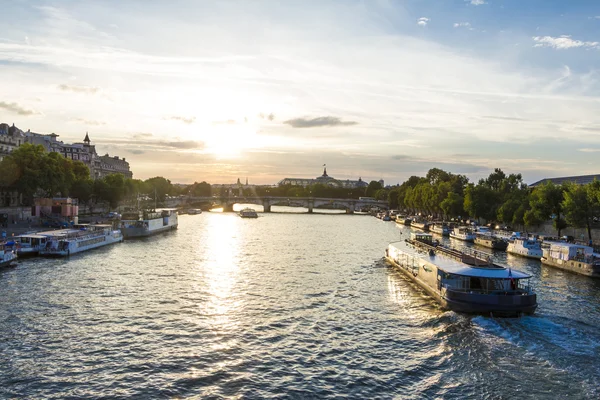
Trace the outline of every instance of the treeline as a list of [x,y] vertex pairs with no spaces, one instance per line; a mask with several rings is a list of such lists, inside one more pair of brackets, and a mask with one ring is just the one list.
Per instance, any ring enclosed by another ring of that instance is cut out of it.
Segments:
[[500,169],[496,169],[485,179],[481,179],[476,183],[469,182],[468,178],[463,175],[456,175],[434,167],[423,177],[413,176],[400,185],[386,190],[390,207],[402,209],[407,212],[428,216],[432,218],[459,219],[475,219],[506,225],[534,227],[551,219],[559,236],[564,228],[568,226],[586,229],[591,240],[591,227],[600,215],[600,182],[596,181],[586,185],[579,185],[572,183],[557,185],[550,182],[531,189],[523,182],[521,174],[506,174]]
[[[145,180],[129,179],[120,174],[112,174],[100,179],[92,180],[88,167],[81,161],[68,159],[55,152],[46,152],[43,146],[26,143],[16,149],[0,162],[0,188],[11,191],[16,191],[20,196],[22,205],[32,205],[34,197],[69,197],[78,198],[81,204],[95,204],[99,202],[107,202],[112,209],[121,203],[135,204],[141,198],[150,201],[163,202],[167,195],[177,195],[187,191],[191,188],[179,188],[163,177],[156,177]],[[207,185],[210,194],[210,185],[204,182],[204,189]],[[201,188],[202,184],[195,184]]]

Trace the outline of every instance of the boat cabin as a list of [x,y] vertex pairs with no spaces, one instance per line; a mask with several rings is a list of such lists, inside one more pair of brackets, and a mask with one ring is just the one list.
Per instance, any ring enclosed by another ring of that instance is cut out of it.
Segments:
[[574,260],[575,261],[588,262],[592,261],[594,257],[593,248],[588,246],[569,243],[556,242],[552,242],[547,245],[543,246],[544,256],[549,258],[566,261]]
[[411,235],[411,240],[412,240],[424,243],[433,246],[434,244],[432,235],[428,233],[418,232],[412,232]]

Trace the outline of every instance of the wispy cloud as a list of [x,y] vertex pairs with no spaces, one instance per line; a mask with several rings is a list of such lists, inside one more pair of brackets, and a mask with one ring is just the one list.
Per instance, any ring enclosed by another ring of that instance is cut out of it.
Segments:
[[63,91],[68,91],[78,93],[91,94],[95,94],[99,92],[100,88],[96,87],[84,86],[79,86],[63,84],[59,84],[58,88]]
[[480,5],[487,4],[484,0],[464,0],[470,3],[472,5],[478,6]]
[[423,27],[427,25],[430,20],[430,19],[426,17],[422,17],[418,19],[417,24],[418,25]]
[[570,35],[563,35],[559,37],[543,36],[536,36],[532,38],[536,43],[533,47],[549,47],[561,50],[565,49],[585,47],[583,48],[598,48],[599,42],[584,41],[572,39]]
[[0,109],[4,109],[10,112],[12,112],[19,115],[26,116],[37,115],[41,114],[40,112],[33,110],[29,109],[14,102],[9,103],[7,102],[0,102]]
[[454,23],[453,26],[455,28],[464,27],[472,30],[471,25],[469,22],[457,22],[459,23]]
[[169,116],[167,117],[163,117],[164,120],[171,120],[183,122],[187,124],[192,124],[196,119],[196,117],[192,117],[174,116]]
[[87,125],[99,126],[106,125],[106,122],[101,121],[93,120],[82,118],[76,118],[71,121]]
[[285,121],[284,120],[284,124],[288,124],[294,128],[311,128],[315,127],[338,126],[346,126],[355,125],[359,123],[355,121],[342,121],[339,117],[326,116],[309,119],[307,118],[297,118]]
[[600,148],[581,148],[577,151],[588,153],[591,153],[600,152]]

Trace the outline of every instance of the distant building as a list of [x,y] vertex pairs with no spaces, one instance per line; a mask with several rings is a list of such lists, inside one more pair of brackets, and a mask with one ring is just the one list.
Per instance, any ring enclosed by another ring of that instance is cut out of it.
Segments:
[[322,175],[318,177],[314,178],[285,178],[278,183],[279,186],[285,185],[300,186],[305,187],[317,184],[321,184],[335,187],[346,188],[365,188],[369,185],[359,177],[359,180],[342,180],[336,179],[328,175],[326,170],[326,166],[324,166],[324,170]]
[[531,188],[542,185],[548,182],[551,182],[557,185],[560,185],[567,182],[571,182],[579,185],[583,185],[588,184],[592,182],[596,179],[600,181],[600,174],[592,175],[574,176],[568,177],[546,178],[529,185]]
[[[133,175],[129,165],[125,158],[121,158],[107,154],[103,156],[99,156],[96,151],[96,147],[92,144],[87,131],[83,143],[77,143],[69,144],[58,140],[59,135],[54,133],[48,134],[42,134],[29,131],[23,133],[24,139],[21,144],[26,142],[37,145],[42,145],[47,152],[58,152],[66,158],[83,162],[90,169],[90,177],[94,179],[102,178],[113,173],[119,173],[131,179]],[[7,124],[0,124],[0,136],[2,126]]]
[[0,126],[0,162],[6,156],[19,146],[24,143],[26,138],[24,132],[14,126],[14,124],[11,126],[3,122]]

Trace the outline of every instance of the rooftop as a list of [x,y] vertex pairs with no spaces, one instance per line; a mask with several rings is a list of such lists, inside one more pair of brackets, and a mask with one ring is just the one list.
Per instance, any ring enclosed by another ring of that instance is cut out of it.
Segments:
[[595,179],[600,180],[600,174],[596,174],[594,175],[590,175],[574,176],[566,177],[546,178],[536,182],[529,185],[529,187],[535,187],[546,183],[551,182],[557,185],[560,185],[567,182],[571,182],[576,184],[581,185],[592,183]]

